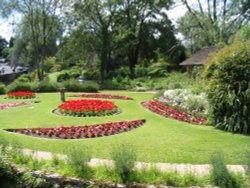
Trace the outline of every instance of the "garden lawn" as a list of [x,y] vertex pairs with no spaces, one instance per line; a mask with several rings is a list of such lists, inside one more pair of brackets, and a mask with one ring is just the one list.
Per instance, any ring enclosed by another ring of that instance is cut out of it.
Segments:
[[[37,98],[27,100],[38,100],[42,102],[0,110],[0,141],[10,141],[16,143],[21,147],[36,150],[49,151],[55,153],[66,153],[69,148],[76,147],[80,150],[86,146],[94,158],[110,158],[112,147],[122,144],[132,144],[138,156],[138,161],[153,162],[182,163],[202,164],[208,163],[211,154],[215,151],[220,150],[224,152],[227,164],[241,164],[244,159],[245,153],[250,147],[250,136],[241,135],[228,133],[215,129],[211,126],[193,125],[175,120],[165,118],[155,114],[142,106],[140,103],[146,100],[152,99],[154,93],[138,93],[122,91],[106,91],[101,93],[124,95],[136,99],[134,100],[113,100],[123,112],[117,115],[104,117],[69,117],[53,114],[52,110],[56,108],[61,103],[59,93],[51,93],[37,94]],[[105,137],[82,139],[64,140],[43,138],[33,137],[15,133],[8,132],[1,129],[14,128],[43,127],[55,127],[60,125],[71,126],[101,123],[126,120],[135,120],[138,119],[146,119],[146,123],[141,127],[128,132]],[[5,99],[6,95],[0,95],[0,103],[15,101],[25,101],[23,100]],[[67,99],[81,99],[78,97],[68,97],[76,93],[66,93]]]

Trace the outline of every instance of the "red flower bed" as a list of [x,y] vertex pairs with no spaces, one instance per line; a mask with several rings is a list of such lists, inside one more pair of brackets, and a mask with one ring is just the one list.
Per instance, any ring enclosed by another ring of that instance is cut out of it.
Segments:
[[204,124],[206,123],[206,119],[205,118],[201,118],[194,116],[188,114],[179,110],[171,108],[159,102],[154,100],[150,100],[150,101],[143,102],[142,105],[152,111],[156,113],[165,117],[168,117],[182,121],[189,122],[187,123],[200,124]]
[[31,102],[29,101],[25,101],[27,102],[13,102],[0,104],[0,110],[6,109],[12,107],[21,106],[22,105],[31,104]]
[[92,93],[94,94],[86,94],[74,95],[71,97],[78,97],[93,98],[97,98],[112,99],[117,99],[128,100],[132,100],[134,99],[126,96],[115,95],[107,94],[96,94]]
[[64,103],[58,106],[59,111],[61,114],[75,116],[99,116],[110,115],[118,112],[118,108],[114,103],[110,101],[100,100],[69,100]]
[[16,92],[11,92],[7,93],[8,97],[9,98],[20,99],[24,99],[35,98],[35,94],[34,92],[26,91],[18,91]]
[[31,128],[27,129],[23,128],[17,129],[7,129],[7,131],[9,131],[23,134],[28,135],[34,136],[51,138],[68,139],[69,139],[92,138],[104,136],[108,136],[128,131],[141,126],[145,123],[145,120],[135,120],[131,121],[127,121],[115,122],[99,124],[82,126],[74,126],[68,127],[62,126],[54,128]]

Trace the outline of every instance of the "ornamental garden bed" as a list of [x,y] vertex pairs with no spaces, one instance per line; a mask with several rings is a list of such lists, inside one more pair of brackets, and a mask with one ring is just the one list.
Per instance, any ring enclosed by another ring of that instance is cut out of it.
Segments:
[[25,105],[30,104],[35,102],[31,101],[26,101],[24,102],[16,102],[2,103],[0,105],[0,110],[7,109],[13,107],[22,106],[20,105]]
[[105,116],[112,115],[120,113],[120,111],[116,105],[112,101],[100,100],[69,100],[59,105],[53,112],[59,115],[73,116],[78,117],[82,117],[101,116]]
[[194,124],[200,124],[204,125],[206,124],[206,120],[205,118],[201,118],[196,116],[193,116],[185,112],[183,112],[177,109],[172,108],[168,106],[166,106],[158,101],[154,100],[148,100],[150,101],[142,102],[142,105],[151,111],[162,116],[172,118],[177,120],[186,122]]
[[72,95],[72,97],[77,97],[92,98],[99,98],[110,99],[114,99],[129,100],[134,100],[133,98],[125,96],[118,95],[104,94],[96,94],[92,93],[90,94],[86,94]]
[[36,96],[34,92],[26,91],[18,91],[14,92],[11,92],[7,93],[8,98],[11,99],[28,99],[35,98]]
[[126,121],[114,122],[99,124],[92,125],[78,126],[72,126],[68,127],[64,126],[60,126],[55,128],[26,128],[10,129],[6,129],[6,131],[8,131],[27,135],[41,137],[48,138],[69,139],[91,138],[106,136],[108,136],[120,133],[126,132],[139,127],[143,125],[145,122],[145,120],[134,120],[132,121]]

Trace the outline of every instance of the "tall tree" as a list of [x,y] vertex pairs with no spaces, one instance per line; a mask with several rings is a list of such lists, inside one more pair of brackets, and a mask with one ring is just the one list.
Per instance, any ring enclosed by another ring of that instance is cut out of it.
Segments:
[[230,42],[231,37],[236,33],[238,29],[249,22],[250,18],[250,0],[199,0],[195,1],[185,0],[180,0],[186,7],[188,11],[179,21],[179,30],[185,37],[194,51],[204,46],[214,45],[217,43],[222,42],[226,43]]
[[112,40],[114,28],[114,16],[117,10],[117,3],[112,0],[79,0],[75,5],[75,11],[79,20],[78,24],[79,24],[83,34],[87,35],[92,41],[88,40],[89,44],[94,51],[98,54],[100,61],[100,67],[101,83],[103,84],[105,79],[105,75],[108,69],[109,64],[111,56],[110,56],[112,49]]
[[139,53],[142,46],[143,40],[146,40],[143,36],[143,29],[146,24],[153,21],[158,20],[165,16],[166,14],[164,10],[168,9],[171,4],[171,0],[164,0],[160,1],[152,0],[124,0],[119,2],[119,16],[118,21],[120,29],[120,40],[126,48],[126,52],[130,71],[130,76],[132,79],[135,77],[135,73],[134,69],[136,64],[138,63]]
[[46,56],[48,56],[48,45],[52,43],[52,36],[56,35],[53,33],[60,33],[60,27],[58,27],[58,12],[62,6],[64,1],[58,0],[18,0],[14,1],[8,0],[3,0],[2,3],[3,9],[7,15],[11,14],[15,10],[23,15],[22,25],[25,29],[23,34],[28,38],[32,46],[33,50],[33,55],[36,67],[38,71],[38,76],[39,80],[43,80],[43,65],[42,63]]

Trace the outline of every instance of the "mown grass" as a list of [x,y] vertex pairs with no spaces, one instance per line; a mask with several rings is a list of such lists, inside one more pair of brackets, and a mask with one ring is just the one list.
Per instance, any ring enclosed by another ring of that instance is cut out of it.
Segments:
[[[50,112],[61,103],[59,93],[53,93],[37,94],[39,103],[0,110],[0,142],[4,140],[18,142],[20,147],[29,148],[35,150],[49,151],[55,153],[66,153],[72,147],[80,148],[85,146],[89,148],[92,156],[96,158],[111,158],[111,151],[114,146],[124,144],[131,144],[134,146],[138,161],[153,162],[186,163],[198,164],[209,163],[209,159],[212,153],[219,150],[225,154],[225,159],[227,164],[239,164],[243,163],[245,151],[250,147],[250,137],[242,135],[228,133],[215,129],[211,126],[205,126],[193,125],[159,116],[151,112],[140,105],[141,102],[152,98],[153,93],[138,93],[123,91],[106,91],[102,93],[106,93],[124,95],[135,98],[135,101],[117,100],[112,100],[122,109],[122,113],[118,115],[105,117],[90,117],[86,118],[76,117],[66,117],[53,114]],[[94,138],[88,139],[64,140],[40,138],[7,132],[1,129],[12,128],[39,127],[52,127],[62,125],[66,126],[92,124],[115,121],[126,120],[134,120],[136,119],[146,119],[147,121],[145,125],[137,129],[128,132],[107,137]],[[8,102],[13,100],[4,99],[5,95],[0,95],[0,103]],[[67,93],[67,97],[73,94]]]

